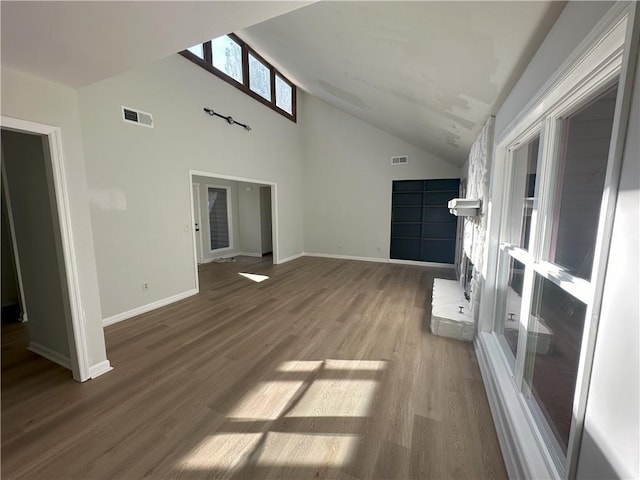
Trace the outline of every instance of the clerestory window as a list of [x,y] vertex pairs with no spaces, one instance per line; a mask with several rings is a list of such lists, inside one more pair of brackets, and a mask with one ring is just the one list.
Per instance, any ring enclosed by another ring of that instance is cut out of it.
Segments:
[[222,79],[277,112],[295,122],[296,118],[296,86],[247,44],[234,34],[228,34],[191,47],[181,52],[181,55]]

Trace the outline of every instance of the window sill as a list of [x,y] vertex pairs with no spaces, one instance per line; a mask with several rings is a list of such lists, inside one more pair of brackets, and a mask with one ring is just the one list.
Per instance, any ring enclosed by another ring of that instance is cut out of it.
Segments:
[[522,395],[514,382],[509,364],[495,334],[481,331],[476,338],[474,345],[504,460],[510,478],[540,478],[559,479],[564,476],[555,466],[551,454],[545,446],[540,433],[529,420],[529,413],[526,409]]

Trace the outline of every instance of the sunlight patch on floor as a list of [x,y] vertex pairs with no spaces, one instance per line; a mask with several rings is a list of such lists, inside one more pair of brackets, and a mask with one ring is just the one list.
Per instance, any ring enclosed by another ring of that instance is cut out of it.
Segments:
[[[290,361],[279,363],[272,375],[273,379],[267,378],[245,394],[241,400],[226,414],[227,420],[219,432],[207,437],[191,452],[182,459],[180,467],[195,470],[209,469],[224,470],[231,473],[243,467],[266,467],[285,470],[293,466],[320,468],[344,467],[352,460],[361,437],[361,429],[370,415],[381,373],[387,366],[387,361],[349,360],[328,360],[321,361]],[[231,430],[224,433],[224,427]]]
[[244,396],[242,400],[235,405],[227,415],[229,419],[245,420],[250,419],[273,420],[277,419],[282,413],[287,405],[304,382],[302,379],[295,381],[276,381],[262,382]]
[[362,370],[371,371],[381,371],[386,369],[387,361],[353,360],[349,360],[327,359],[325,363],[326,368],[336,369],[348,371],[358,371]]
[[269,279],[269,277],[265,275],[256,274],[248,273],[239,273],[239,275],[244,277],[255,282],[259,283]]
[[180,463],[180,467],[195,470],[201,470],[213,468],[232,471],[242,466],[248,457],[258,445],[262,436],[262,433],[244,433],[240,434],[236,433],[216,433],[216,434],[206,437],[199,445],[185,456]]
[[340,467],[346,465],[354,454],[360,437],[356,435],[342,435],[338,436],[275,432],[269,432],[259,455],[256,460],[256,466],[268,466],[294,464],[298,466]]
[[375,380],[355,380],[317,379],[309,388],[305,394],[295,406],[287,413],[286,417],[362,417],[368,415],[377,384]]
[[286,361],[281,363],[276,369],[276,372],[311,372],[317,370],[322,365],[323,361]]

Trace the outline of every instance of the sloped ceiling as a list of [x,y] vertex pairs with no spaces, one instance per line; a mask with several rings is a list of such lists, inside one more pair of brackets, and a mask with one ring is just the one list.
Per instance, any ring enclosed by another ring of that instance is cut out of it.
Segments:
[[339,2],[329,1],[314,4],[242,30],[238,34],[306,91],[349,113],[444,159],[460,165],[466,161],[472,143],[487,117],[495,112],[521,74],[564,6],[565,2],[398,2]]
[[1,21],[2,65],[10,67],[75,88],[87,85],[143,64],[168,56],[193,45],[307,5],[310,2],[236,1],[107,1],[103,2],[85,1],[58,2],[2,1],[0,5]]
[[349,113],[442,158],[461,165],[466,159],[472,142],[486,118],[497,110],[564,6],[564,2],[475,2],[338,2],[207,1],[75,2],[1,2],[2,65],[77,88],[167,56],[201,42],[234,30],[303,89]]

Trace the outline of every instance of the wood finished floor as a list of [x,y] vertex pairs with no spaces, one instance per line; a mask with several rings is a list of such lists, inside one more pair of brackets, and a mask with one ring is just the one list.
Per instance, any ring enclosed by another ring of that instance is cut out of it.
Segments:
[[[25,350],[27,339],[21,325],[2,325],[2,478],[55,479],[219,478],[460,479],[507,478],[472,344],[432,336],[426,324],[433,277],[449,275],[446,271],[407,266],[305,257],[276,267],[267,260],[238,257],[238,262],[201,266],[199,295],[106,328],[107,354],[115,370],[81,385],[71,380],[69,372]],[[270,278],[258,284],[238,273],[264,274]]]

